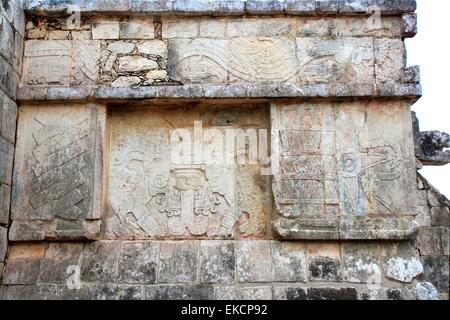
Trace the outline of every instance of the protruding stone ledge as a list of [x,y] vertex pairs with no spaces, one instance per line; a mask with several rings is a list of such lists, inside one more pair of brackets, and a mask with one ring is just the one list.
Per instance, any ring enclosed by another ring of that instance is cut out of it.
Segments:
[[331,85],[320,84],[303,86],[295,85],[185,85],[163,86],[131,87],[116,88],[108,87],[23,87],[18,89],[18,101],[50,101],[73,100],[123,100],[156,99],[253,99],[321,98],[329,98],[342,99],[349,98],[353,99],[393,98],[416,99],[420,98],[422,91],[420,84],[400,84],[391,86],[361,85]]
[[277,14],[284,15],[352,15],[359,14],[370,15],[379,11],[381,15],[400,15],[404,13],[413,13],[417,8],[415,0],[297,0],[219,0],[213,1],[207,0],[102,0],[25,0],[24,8],[29,14],[40,15],[59,15],[67,13],[68,9],[72,10],[76,5],[84,13],[108,13],[121,14],[138,13],[159,15],[163,14],[182,15],[211,15],[215,16],[238,15],[273,15]]

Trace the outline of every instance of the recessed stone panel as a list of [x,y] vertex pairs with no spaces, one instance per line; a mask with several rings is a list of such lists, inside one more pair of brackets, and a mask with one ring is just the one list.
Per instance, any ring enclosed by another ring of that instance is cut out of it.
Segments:
[[411,121],[408,103],[400,101],[374,101],[365,103],[356,102],[272,105],[272,152],[273,188],[277,213],[284,218],[274,220],[275,231],[281,238],[292,239],[404,239],[413,235],[417,230],[417,226],[413,221],[416,211],[416,193],[415,166],[412,140]]
[[62,105],[46,106],[24,106],[20,109],[17,146],[15,158],[16,162],[13,182],[14,196],[12,200],[12,217],[13,223],[10,233],[10,240],[77,239],[95,239],[99,234],[100,227],[99,220],[103,211],[103,143],[106,114],[102,106],[91,104],[63,106]]
[[[109,189],[108,199],[110,211],[107,218],[106,238],[111,239],[197,238],[253,238],[263,236],[270,208],[268,177],[261,176],[258,164],[239,165],[237,160],[247,146],[232,141],[227,144],[227,134],[233,135],[258,133],[258,128],[265,128],[267,119],[266,108],[252,108],[248,110],[234,108],[228,109],[211,107],[207,108],[165,108],[112,110],[110,120]],[[228,149],[232,143],[234,156],[229,156]],[[249,117],[253,111],[258,117]],[[242,127],[246,130],[235,131]]]

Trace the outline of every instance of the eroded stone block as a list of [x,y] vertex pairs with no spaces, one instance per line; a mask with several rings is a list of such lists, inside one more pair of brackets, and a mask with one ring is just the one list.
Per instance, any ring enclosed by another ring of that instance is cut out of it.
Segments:
[[333,288],[308,288],[307,293],[308,300],[357,300],[357,290],[354,288],[339,288],[341,289]]
[[273,281],[271,250],[271,241],[259,240],[253,241],[238,241],[237,244],[238,248],[237,255],[237,260],[238,282],[268,282]]
[[34,86],[92,86],[97,83],[98,75],[98,64],[100,52],[100,42],[88,40],[76,40],[72,41],[66,40],[55,40],[51,41],[34,40],[25,42],[24,61],[24,69],[22,81],[23,85]]
[[207,285],[159,285],[157,286],[148,286],[144,289],[145,291],[145,299],[150,300],[214,300],[214,290],[213,286]]
[[410,283],[418,276],[425,271],[417,253],[413,249],[410,244],[406,242],[401,243],[397,243],[385,247],[382,252],[384,269],[386,277],[390,278],[390,279],[405,283]]
[[85,245],[83,253],[81,268],[81,281],[86,282],[93,282],[97,281],[102,282],[115,282],[118,271],[118,262],[120,250],[120,243],[116,242],[94,242]]
[[[6,227],[0,226],[0,262],[4,262],[6,257],[7,250],[8,244],[8,238],[7,233],[8,231]],[[0,273],[2,270],[3,269],[0,269]]]
[[405,239],[413,236],[417,230],[417,225],[413,220],[416,213],[416,188],[414,150],[413,150],[409,108],[406,102],[373,101],[367,104],[359,103],[339,103],[335,104],[323,103],[292,105],[272,105],[272,155],[273,189],[277,211],[282,218],[274,220],[274,229],[277,235],[285,239]]
[[216,287],[216,299],[219,300],[272,300],[272,291],[271,287]]
[[294,287],[273,287],[273,299],[276,300],[307,300],[307,293],[306,288]]
[[15,285],[36,284],[38,279],[41,264],[44,254],[46,248],[46,244],[40,243],[35,244],[17,244],[10,246],[8,259],[3,278],[3,284],[10,285]]
[[82,244],[60,243],[50,243],[46,251],[42,263],[39,279],[40,282],[49,283],[59,283],[66,284],[72,275],[73,276],[79,266],[80,262],[79,258],[82,251],[83,246]]
[[119,275],[118,282],[131,284],[136,283],[151,284],[156,282],[157,267],[159,256],[159,244],[155,242],[124,242],[121,246],[121,250],[119,262]]
[[344,281],[354,283],[365,283],[373,285],[381,285],[383,279],[382,276],[382,269],[378,244],[373,243],[367,244],[347,243],[342,245],[343,265],[343,277]]
[[306,251],[304,243],[277,242],[273,242],[272,247],[273,267],[274,281],[281,282],[307,282],[307,272]]
[[329,243],[308,243],[307,246],[308,268],[309,272],[309,280],[323,282],[330,281],[337,282],[342,281],[342,265],[339,244]]
[[8,225],[9,223],[10,202],[11,192],[11,187],[5,184],[0,184],[0,225]]
[[177,283],[196,282],[198,274],[199,244],[198,242],[190,241],[182,241],[180,242],[163,242],[160,244],[160,248],[158,278],[158,282],[163,283]]
[[[103,212],[103,143],[105,124],[105,109],[100,105],[86,104],[88,105],[56,106],[25,106],[21,109],[19,118],[14,187],[15,196],[12,202],[12,230],[22,229],[37,230],[47,239],[93,239],[98,236],[100,229],[100,218]],[[10,240],[44,240],[40,237],[35,239],[31,233],[11,232]]]

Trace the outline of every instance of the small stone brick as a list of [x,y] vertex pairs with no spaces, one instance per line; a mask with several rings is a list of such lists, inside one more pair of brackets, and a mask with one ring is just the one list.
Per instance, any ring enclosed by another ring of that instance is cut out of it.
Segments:
[[[1,136],[2,136],[11,143],[14,144],[16,131],[17,115],[18,112],[17,105],[14,101],[5,95],[4,94],[3,101],[3,116],[0,118],[1,122],[0,129],[1,127]],[[3,94],[1,91],[0,93],[2,96]],[[1,111],[1,105],[0,107],[0,113]]]
[[382,275],[378,244],[374,243],[347,243],[342,245],[343,265],[343,280],[347,282],[356,283],[381,284],[382,279]]
[[120,35],[120,26],[119,21],[97,21],[93,23],[92,28],[92,38],[95,39],[119,39]]
[[437,226],[435,227],[442,226],[449,226],[450,224],[450,211],[448,208],[442,207],[432,207],[431,210],[431,226]]
[[339,289],[335,288],[308,288],[307,295],[309,300],[357,300],[358,295],[357,294],[357,290],[354,288],[343,288]]
[[160,285],[156,286],[149,286],[145,288],[145,299],[150,300],[210,300],[214,299],[214,289],[212,286],[204,285]]
[[382,251],[382,258],[386,277],[400,282],[409,283],[419,275],[423,273],[423,267],[416,252],[413,249],[410,244],[406,242],[399,243],[387,244]]
[[40,282],[57,283],[66,283],[71,271],[67,268],[72,267],[77,268],[79,264],[79,258],[82,251],[83,245],[74,243],[51,243],[46,251],[41,268],[39,279]]
[[273,281],[271,251],[270,247],[271,245],[271,241],[256,240],[254,241],[239,241],[238,244],[237,258],[238,282],[268,282]]
[[151,284],[156,282],[156,274],[159,250],[159,245],[155,242],[127,242],[121,244],[121,253],[119,261],[119,282],[131,284],[132,283],[140,283]]
[[46,245],[42,243],[37,243],[35,244],[13,244],[10,248],[8,259],[6,266],[3,280],[3,284],[34,284],[37,282],[42,260],[45,251]]
[[237,287],[231,286],[229,287],[216,287],[216,299],[219,300],[272,300],[272,291],[271,287]]
[[120,22],[120,39],[154,39],[154,30],[153,21],[150,17],[146,19],[133,19],[129,21],[124,21]]
[[180,241],[178,242],[161,242],[160,247],[160,260],[158,274],[158,282],[163,283],[176,283],[193,282],[197,281],[198,255],[198,242],[194,241]]
[[200,265],[200,281],[203,283],[231,283],[235,281],[235,243],[228,241],[202,241],[200,247],[201,262]]
[[83,252],[81,271],[81,280],[88,282],[100,281],[103,282],[114,282],[116,278],[117,272],[118,257],[120,249],[120,243],[112,242],[94,242],[85,245]]

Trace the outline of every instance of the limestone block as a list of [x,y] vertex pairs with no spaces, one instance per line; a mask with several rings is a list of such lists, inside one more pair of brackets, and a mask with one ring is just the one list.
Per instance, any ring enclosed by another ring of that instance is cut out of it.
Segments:
[[[224,150],[228,128],[267,128],[267,116],[262,109],[250,108],[245,112],[233,108],[229,109],[210,106],[206,109],[202,107],[190,108],[188,113],[184,108],[173,108],[169,113],[165,108],[139,109],[124,109],[111,112],[109,192],[108,201],[111,213],[106,220],[106,238],[111,239],[135,239],[176,238],[181,239],[200,238],[250,238],[261,237],[265,232],[267,217],[270,211],[269,186],[267,177],[261,177],[259,167],[255,165],[241,169],[234,161],[226,162]],[[192,148],[194,139],[198,147],[202,141],[201,148]],[[179,136],[188,143],[179,143]],[[236,142],[236,155],[239,146]]]
[[347,243],[342,246],[343,264],[343,280],[352,283],[365,283],[371,285],[381,285],[383,279],[382,276],[382,267],[380,259],[380,254],[378,244],[374,243],[363,244],[351,243]]
[[48,32],[48,39],[51,40],[69,40],[70,36],[70,32],[65,30],[52,30]]
[[5,184],[0,184],[0,225],[8,225],[9,223],[10,203],[11,191],[11,187]]
[[323,282],[332,281],[337,282],[342,281],[342,265],[339,244],[335,243],[326,242],[322,243],[308,243],[307,246],[308,268],[309,272],[309,281],[318,281]]
[[46,251],[42,263],[39,278],[39,282],[50,283],[57,283],[66,284],[70,282],[71,277],[75,276],[75,273],[79,267],[79,261],[83,246],[81,243],[50,243]]
[[15,40],[14,45],[15,43],[14,51],[13,66],[15,71],[20,75],[22,74],[23,58],[24,44],[24,40],[20,34],[16,31],[15,34]]
[[374,39],[375,59],[375,70],[377,83],[393,83],[400,82],[405,71],[406,65],[406,53],[402,39]]
[[154,61],[140,56],[127,56],[119,58],[118,64],[119,62],[118,68],[118,72],[125,72],[123,73],[132,72],[138,72],[151,70],[156,69],[158,68],[158,64]]
[[259,240],[255,240],[251,241],[237,241],[237,268],[238,274],[237,278],[239,282],[269,282],[273,281],[271,249],[271,241]]
[[272,260],[274,277],[274,281],[279,282],[307,282],[307,268],[305,244],[303,243],[279,242],[272,242]]
[[1,1],[0,4],[0,12],[3,17],[5,17],[8,22],[12,24],[13,22],[14,17],[14,13],[15,5],[11,2],[13,1]]
[[173,5],[173,0],[130,0],[130,7],[132,12],[156,12],[154,13],[168,12],[172,11]]
[[0,54],[0,87],[10,98],[15,99],[19,80],[18,74],[16,73],[11,65],[12,61],[6,61]]
[[4,262],[6,259],[7,250],[8,246],[8,238],[7,233],[8,231],[6,227],[0,226],[0,262]]
[[161,242],[160,247],[158,277],[158,282],[163,283],[176,283],[197,282],[198,274],[198,250],[199,243],[195,241],[184,241],[172,242],[166,241],[168,242]]
[[81,105],[24,106],[19,114],[18,139],[16,148],[14,189],[16,194],[12,203],[12,216],[13,224],[10,236],[10,240],[43,240],[42,237],[52,239],[95,239],[100,231],[100,220],[103,210],[103,149],[106,114],[103,106],[91,104]]
[[11,185],[11,180],[13,164],[13,160],[14,146],[8,141],[4,138],[0,136],[0,183],[4,184]]
[[235,283],[235,273],[236,275],[235,267],[236,263],[235,258],[235,243],[228,241],[202,241],[200,245],[200,282],[205,283]]
[[226,32],[226,36],[230,38],[241,37],[295,37],[298,25],[298,19],[282,18],[267,18],[263,19],[259,18],[244,18],[242,19],[233,19],[228,21]]
[[133,300],[140,300],[143,298],[142,287],[137,285],[127,285],[107,283],[102,283],[84,284],[83,282],[81,289],[77,290],[71,290],[65,286],[59,286],[59,296],[61,300]]
[[227,26],[228,24],[226,19],[222,19],[218,18],[215,19],[205,18],[200,21],[199,31],[199,35],[200,37],[211,38],[224,38],[226,35]]
[[118,20],[111,19],[109,20],[103,20],[95,21],[92,25],[92,37],[94,40],[101,39],[119,39],[120,37],[120,24]]
[[133,284],[134,283],[140,283],[151,284],[156,282],[158,258],[159,254],[159,244],[154,242],[125,242],[121,244],[121,251],[119,259],[119,276],[118,281],[121,283]]
[[186,19],[178,18],[163,18],[162,21],[162,39],[181,38],[197,38],[199,31],[199,20]]
[[91,40],[92,36],[92,35],[91,31],[72,31],[71,34],[73,40]]
[[23,85],[36,86],[92,86],[97,82],[98,76],[98,64],[100,52],[100,42],[96,41],[86,41],[80,40],[68,41],[62,40],[56,41],[46,41],[34,40],[25,42],[24,65],[24,69],[22,81]]
[[136,86],[140,84],[142,80],[138,77],[134,76],[120,76],[111,83],[111,87],[131,87]]
[[3,280],[3,284],[12,285],[36,284],[38,279],[41,264],[44,254],[46,246],[42,243],[38,243],[34,244],[18,244],[10,246],[8,262],[5,269]]
[[416,241],[416,246],[419,251],[421,256],[438,256],[443,254],[441,239],[441,229],[438,227],[423,227],[419,229],[418,235]]
[[415,167],[409,109],[408,104],[403,102],[374,101],[367,104],[357,103],[346,103],[332,104],[324,103],[272,106],[272,157],[273,189],[277,211],[284,219],[274,219],[274,229],[280,237],[290,239],[401,239],[413,236],[417,230],[417,224],[412,220],[417,213],[415,194],[416,190]]
[[118,271],[118,262],[120,251],[120,243],[116,242],[95,242],[89,243],[84,246],[80,275],[81,275],[81,281],[86,282],[93,282],[97,281],[102,282],[115,282]]
[[158,40],[149,40],[151,41],[146,41],[140,42],[137,48],[139,53],[145,54],[148,55],[157,56],[163,59],[167,59],[167,45],[164,41]]
[[2,16],[0,16],[0,53],[7,61],[12,62],[14,55],[15,42],[14,37],[14,31],[7,19]]
[[410,283],[418,276],[424,272],[423,266],[417,254],[407,242],[403,242],[401,243],[395,243],[392,245],[385,247],[382,252],[383,262],[386,277],[390,279],[405,283]]
[[271,287],[264,287],[266,286],[258,287],[235,287],[229,286],[231,287],[216,287],[216,299],[219,300],[272,300],[272,291]]
[[214,290],[213,286],[207,285],[157,285],[155,286],[148,286],[144,289],[145,291],[145,299],[148,300],[214,300]]
[[16,130],[17,114],[17,105],[15,102],[2,92],[0,92],[1,97],[0,100],[0,113],[3,113],[0,116],[0,135],[14,145],[15,141]]
[[120,21],[120,39],[154,39],[154,33],[153,18],[140,19],[134,18],[127,21]]

